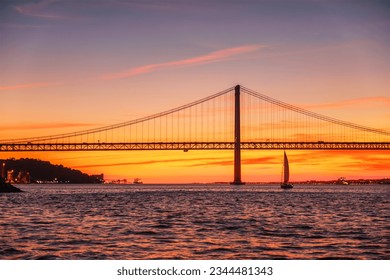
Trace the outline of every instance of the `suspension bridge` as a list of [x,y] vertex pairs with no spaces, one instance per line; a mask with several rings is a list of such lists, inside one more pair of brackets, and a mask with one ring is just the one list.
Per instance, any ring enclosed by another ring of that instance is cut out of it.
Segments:
[[103,127],[67,133],[45,136],[14,139],[0,140],[0,152],[65,151],[162,150],[182,150],[186,153],[190,150],[234,150],[234,184],[241,184],[241,149],[291,149],[386,150],[390,150],[390,132],[383,130],[360,125],[316,113],[275,99],[242,86],[237,85],[192,103],[156,114],[130,121]]

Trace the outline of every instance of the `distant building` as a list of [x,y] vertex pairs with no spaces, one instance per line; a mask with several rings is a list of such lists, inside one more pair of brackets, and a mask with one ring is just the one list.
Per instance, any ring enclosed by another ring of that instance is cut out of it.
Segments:
[[93,177],[95,181],[95,183],[101,183],[101,184],[105,182],[104,179],[104,174],[102,173],[103,174],[95,175],[91,175],[91,177]]
[[348,185],[349,183],[346,179],[345,177],[340,177],[336,182],[336,184],[344,185]]
[[30,173],[28,172],[23,171],[19,171],[18,176],[13,180],[17,183],[24,184],[29,184],[30,182]]
[[5,162],[2,163],[2,168],[1,177],[5,179]]
[[7,175],[6,182],[11,183],[29,184],[31,181],[30,173],[28,172],[23,171],[19,171],[17,176],[15,178],[14,170],[9,170],[8,172],[7,170]]
[[14,183],[14,170],[8,170],[7,173],[7,177],[6,182],[10,183]]

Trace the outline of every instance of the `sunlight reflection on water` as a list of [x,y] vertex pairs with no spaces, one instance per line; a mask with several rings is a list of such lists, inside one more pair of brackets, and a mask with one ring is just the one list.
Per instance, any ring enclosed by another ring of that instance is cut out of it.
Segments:
[[390,255],[388,239],[389,227],[389,186],[384,185],[366,186],[296,186],[293,190],[283,191],[277,186],[182,185],[21,185],[26,192],[18,194],[0,194],[1,215],[0,228],[2,235],[0,242],[0,259],[323,259],[388,259]]

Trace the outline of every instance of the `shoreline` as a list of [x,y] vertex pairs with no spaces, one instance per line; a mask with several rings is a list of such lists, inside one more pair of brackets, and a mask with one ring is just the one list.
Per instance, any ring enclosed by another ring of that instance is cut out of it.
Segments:
[[0,178],[0,193],[10,193],[23,192],[22,190],[10,184],[5,182],[3,178]]

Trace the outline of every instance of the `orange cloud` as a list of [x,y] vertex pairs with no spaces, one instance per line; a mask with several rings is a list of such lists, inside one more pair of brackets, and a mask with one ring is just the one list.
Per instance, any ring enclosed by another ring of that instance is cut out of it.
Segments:
[[0,126],[0,130],[4,131],[5,130],[21,130],[46,129],[55,129],[60,128],[75,127],[79,127],[96,125],[97,124],[85,123],[67,123],[57,122],[59,123],[53,122],[55,123],[32,123],[12,124],[4,125]]
[[[241,160],[241,164],[244,165],[250,165],[271,164],[278,164],[282,161],[276,156],[269,156],[267,157],[249,158],[245,158]],[[229,159],[225,158],[227,159],[214,160],[216,159],[202,159],[204,162],[199,163],[191,165],[191,167],[204,166],[233,166],[234,162],[233,159]]]
[[0,91],[8,91],[13,90],[26,89],[30,89],[46,87],[53,85],[54,84],[46,83],[30,83],[28,84],[21,84],[9,86],[0,86]]
[[109,74],[100,78],[106,80],[110,80],[130,77],[148,73],[160,70],[173,68],[203,64],[221,61],[225,60],[230,59],[238,55],[246,53],[253,52],[265,46],[257,45],[245,45],[237,47],[224,49],[209,53],[208,54],[190,58],[181,60],[173,61],[162,63],[152,64],[136,67],[124,72]]
[[157,160],[140,161],[136,162],[123,162],[119,163],[103,164],[95,164],[87,165],[75,166],[72,168],[84,168],[99,167],[118,166],[137,165],[144,165],[157,164],[164,163],[181,162],[196,161],[211,160],[215,160],[215,158],[195,158],[187,159],[189,158],[184,158],[182,159],[177,159]]
[[309,108],[313,109],[314,108],[327,108],[325,109],[334,108],[341,108],[349,106],[354,106],[362,104],[366,106],[367,106],[368,103],[380,103],[386,106],[390,106],[390,98],[388,97],[378,96],[376,97],[370,97],[351,99],[338,102],[331,103],[317,104],[305,105],[301,105],[301,107]]
[[346,150],[342,151],[336,150],[319,150],[317,151],[303,152],[291,154],[289,156],[290,163],[293,165],[310,166],[318,166],[325,170],[328,168],[338,168],[341,170],[347,169],[352,175],[357,170],[373,171],[390,170],[390,163],[388,159],[390,155],[390,151],[372,151]]

